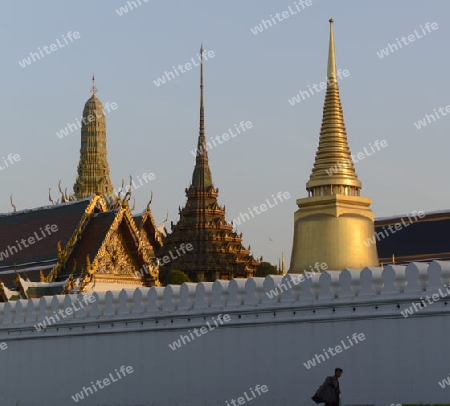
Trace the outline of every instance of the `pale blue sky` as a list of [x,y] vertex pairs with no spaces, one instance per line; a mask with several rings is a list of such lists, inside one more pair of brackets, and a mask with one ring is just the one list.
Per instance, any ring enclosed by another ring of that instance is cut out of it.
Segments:
[[[176,65],[188,63],[196,55],[202,41],[206,50],[213,50],[216,56],[205,63],[206,132],[208,137],[219,135],[242,120],[253,122],[253,128],[210,151],[210,162],[215,186],[219,188],[219,204],[226,204],[228,221],[281,191],[290,193],[291,199],[244,223],[238,229],[255,255],[275,263],[284,250],[288,267],[292,241],[295,199],[306,196],[305,185],[309,178],[318,142],[324,94],[321,92],[293,107],[287,100],[325,78],[328,46],[328,18],[334,18],[337,67],[349,70],[350,76],[341,81],[340,88],[350,147],[355,154],[376,140],[387,140],[388,147],[356,164],[357,173],[363,184],[362,194],[373,199],[372,209],[377,217],[417,211],[448,209],[450,202],[447,180],[450,117],[445,117],[419,130],[413,124],[435,109],[450,105],[448,67],[449,3],[443,1],[359,1],[313,0],[311,6],[257,35],[249,30],[271,16],[294,7],[294,1],[245,0],[147,2],[121,17],[114,11],[127,3],[122,0],[75,1],[22,0],[3,4],[0,19],[3,69],[0,80],[2,137],[0,157],[20,153],[21,160],[0,172],[1,189],[0,212],[10,212],[9,197],[11,192],[19,209],[48,205],[47,190],[51,185],[55,200],[58,180],[72,191],[79,159],[80,131],[61,139],[55,133],[80,116],[85,102],[89,97],[91,74],[95,72],[99,98],[103,102],[117,102],[118,109],[107,114],[107,127],[109,162],[114,185],[119,187],[122,178],[153,172],[156,179],[135,191],[138,212],[145,208],[151,189],[154,193],[152,209],[158,225],[169,209],[169,220],[177,221],[178,206],[185,203],[184,189],[189,185],[194,164],[193,150],[198,136],[199,72],[197,67],[158,87],[152,82]],[[397,38],[412,34],[427,22],[437,22],[438,29],[382,59],[375,54]],[[18,62],[39,48],[54,43],[69,31],[79,31],[80,38],[23,69]]]

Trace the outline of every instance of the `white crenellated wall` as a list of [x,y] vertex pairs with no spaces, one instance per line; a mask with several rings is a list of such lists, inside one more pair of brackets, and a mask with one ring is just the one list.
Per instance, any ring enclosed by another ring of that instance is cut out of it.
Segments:
[[[77,403],[70,397],[96,381],[106,378],[122,365],[134,367],[132,373],[78,402],[83,405],[227,406],[257,385],[266,385],[269,391],[251,400],[250,406],[287,406],[314,405],[310,398],[326,376],[332,374],[337,365],[345,370],[340,380],[344,405],[388,405],[402,403],[449,403],[450,387],[442,388],[437,384],[450,375],[448,344],[450,333],[450,294],[445,287],[450,285],[450,262],[412,263],[408,265],[324,273],[294,285],[293,275],[214,282],[116,292],[94,293],[95,301],[40,332],[33,327],[58,311],[80,306],[81,296],[56,296],[0,304],[0,343],[5,342],[8,348],[0,351],[0,360],[4,376],[0,403],[5,406],[64,406]],[[364,333],[364,340],[309,369],[303,364],[330,347],[335,347],[355,333]],[[219,314],[231,317],[227,322],[173,351],[169,344],[217,319]],[[433,293],[444,297],[406,318],[400,312]],[[284,284],[283,292],[271,299],[267,294],[279,284]]]

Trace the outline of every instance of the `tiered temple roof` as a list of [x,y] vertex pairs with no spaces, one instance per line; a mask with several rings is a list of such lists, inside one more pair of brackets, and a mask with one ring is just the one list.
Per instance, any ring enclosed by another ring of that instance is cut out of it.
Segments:
[[[180,219],[175,226],[172,222],[171,233],[163,239],[164,244],[159,253],[161,264],[161,279],[171,270],[180,270],[186,273],[192,281],[213,281],[217,279],[230,279],[238,277],[252,277],[259,262],[252,257],[249,249],[245,249],[242,244],[242,236],[233,231],[233,226],[227,223],[225,216],[225,207],[220,206],[217,201],[219,191],[213,184],[209,164],[204,125],[203,60],[201,60],[200,75],[200,125],[195,166],[191,185],[185,191],[187,199],[186,206],[179,211]],[[164,257],[170,257],[170,262],[164,264]],[[203,46],[200,51],[203,57]]]
[[149,234],[137,227],[126,200],[116,209],[109,211],[101,196],[96,195],[90,198],[0,216],[0,243],[2,259],[0,270],[0,279],[5,285],[0,287],[0,292],[4,297],[9,289],[15,288],[21,292],[21,297],[38,297],[45,294],[66,293],[70,291],[82,292],[90,290],[98,291],[145,286],[159,286],[159,273],[157,263],[152,254],[160,242],[155,233]]
[[[40,295],[62,293],[126,288],[160,285],[158,278],[158,266],[152,254],[160,242],[155,233],[147,234],[145,230],[139,229],[132,216],[127,200],[123,201],[117,209],[109,211],[101,196],[97,195],[90,198],[0,216],[0,244],[2,257],[0,271],[0,278],[6,287],[0,286],[0,292],[4,299],[8,294],[8,289],[16,288],[21,293],[21,297],[36,297]],[[143,218],[151,216],[147,211]]]

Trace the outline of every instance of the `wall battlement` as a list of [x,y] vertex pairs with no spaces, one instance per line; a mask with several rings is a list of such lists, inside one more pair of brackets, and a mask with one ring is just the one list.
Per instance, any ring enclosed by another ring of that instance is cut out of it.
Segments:
[[[45,297],[0,304],[0,337],[4,330],[28,329],[36,324],[47,320],[47,331],[60,329],[62,325],[90,323],[117,320],[140,320],[168,318],[177,319],[175,324],[172,320],[170,328],[185,328],[187,323],[179,321],[187,316],[193,317],[208,314],[226,313],[241,314],[258,312],[265,313],[294,309],[299,311],[298,318],[306,320],[337,319],[344,317],[367,317],[370,312],[375,317],[401,315],[400,311],[410,306],[412,301],[420,302],[419,298],[440,291],[445,292],[445,286],[450,286],[450,261],[435,262],[430,264],[412,263],[407,266],[388,266],[384,268],[366,268],[362,271],[348,270],[311,274],[307,277],[299,274],[288,274],[282,277],[270,275],[264,278],[234,279],[230,281],[221,280],[196,284],[187,282],[180,286],[141,288],[134,290],[111,291],[92,294],[91,303],[81,295]],[[421,314],[447,311],[450,307],[445,302],[422,310]],[[56,321],[56,315],[70,307],[74,312]],[[239,322],[245,324],[245,318],[239,317]],[[162,325],[154,327],[159,329]]]

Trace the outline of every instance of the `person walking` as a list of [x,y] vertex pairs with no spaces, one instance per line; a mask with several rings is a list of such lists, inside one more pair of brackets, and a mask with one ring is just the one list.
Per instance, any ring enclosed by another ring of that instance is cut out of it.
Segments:
[[339,394],[340,396],[339,380],[338,380],[341,375],[343,371],[341,368],[336,368],[334,376],[328,376],[324,382],[321,386],[317,391],[315,397],[320,398],[322,402],[319,403],[325,402],[325,406],[339,406]]

